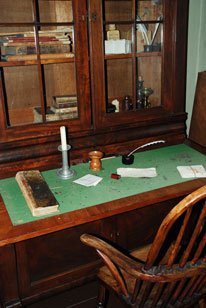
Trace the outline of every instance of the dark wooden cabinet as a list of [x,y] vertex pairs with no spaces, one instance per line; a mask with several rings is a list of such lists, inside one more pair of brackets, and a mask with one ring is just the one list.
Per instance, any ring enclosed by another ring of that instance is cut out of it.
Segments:
[[32,297],[33,300],[44,293],[55,292],[61,291],[67,288],[81,285],[94,278],[95,271],[100,263],[98,258],[95,252],[89,249],[86,249],[80,242],[80,237],[82,233],[89,232],[87,233],[101,234],[101,221],[97,221],[95,222],[57,232],[28,240],[16,244],[16,253],[18,273],[19,277],[18,281],[21,297],[25,301]]
[[[23,0],[25,1],[10,0],[1,2],[0,31],[1,59],[0,64],[0,161],[1,165],[0,177],[12,176],[20,169],[46,169],[58,167],[61,163],[61,156],[58,150],[60,139],[59,127],[63,125],[67,127],[68,140],[72,147],[70,158],[72,163],[88,160],[88,151],[95,148],[101,149],[107,155],[125,153],[146,142],[163,139],[169,144],[181,143],[185,138],[185,82],[188,0],[174,0],[144,1],[126,0],[122,1],[78,0],[73,1],[65,0]],[[119,32],[119,40],[115,41],[108,40],[108,31],[112,24]],[[58,110],[55,104],[57,100],[65,101],[76,101],[76,105],[72,107],[68,104]]]
[[95,251],[88,247],[85,247],[80,241],[81,234],[88,233],[99,235],[120,246],[130,250],[151,242],[161,221],[176,202],[176,200],[166,203],[162,203],[156,204],[124,213],[100,220],[40,236],[16,243],[7,247],[0,247],[1,266],[0,269],[1,274],[4,278],[9,277],[9,280],[2,280],[3,284],[3,301],[7,306],[19,303],[25,305],[36,301],[42,298],[74,287],[81,286],[95,279],[95,275],[98,268],[101,264],[100,260]]
[[152,242],[161,223],[164,218],[167,214],[172,208],[181,198],[177,198],[167,202],[167,203],[164,202],[156,204],[141,208],[121,214],[102,220],[102,233],[104,237],[111,241],[116,243],[119,247],[123,247],[128,250],[132,250],[138,247],[148,244]]

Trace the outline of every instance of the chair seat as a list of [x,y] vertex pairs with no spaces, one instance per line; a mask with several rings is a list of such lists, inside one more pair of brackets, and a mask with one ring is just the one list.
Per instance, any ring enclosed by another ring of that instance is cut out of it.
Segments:
[[[104,266],[102,267],[101,267],[98,273],[98,277],[107,285],[112,288],[115,292],[120,293],[121,293],[120,289],[118,284],[107,267],[108,266]],[[130,254],[136,260],[137,264],[141,267],[145,263],[151,244],[149,244],[141,247],[132,251]],[[123,270],[121,270],[122,276],[123,276],[125,281],[127,281],[127,287],[130,294],[132,294],[135,286],[136,279]]]
[[133,250],[130,254],[131,256],[140,261],[144,263],[145,263],[148,255],[148,253],[152,244],[147,244],[149,245],[141,246],[140,248]]
[[[107,266],[102,266],[104,267],[101,267],[98,273],[98,278],[101,280],[109,287],[119,294],[121,294],[121,290],[118,283],[117,282],[113,277]],[[127,273],[125,271],[121,270],[122,276],[123,276],[125,281],[127,281],[127,285],[128,291],[131,295],[134,289],[136,279]]]

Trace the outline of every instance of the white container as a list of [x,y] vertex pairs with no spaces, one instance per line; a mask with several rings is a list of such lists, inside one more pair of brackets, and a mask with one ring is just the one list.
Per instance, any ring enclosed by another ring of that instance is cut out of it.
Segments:
[[105,40],[105,54],[124,54],[131,53],[131,40],[121,39],[119,40]]

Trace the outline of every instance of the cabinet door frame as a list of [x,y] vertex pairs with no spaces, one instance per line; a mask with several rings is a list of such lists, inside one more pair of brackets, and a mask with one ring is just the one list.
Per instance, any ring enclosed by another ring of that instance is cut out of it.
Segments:
[[[170,0],[165,0],[163,13],[164,17],[164,44],[162,54],[162,103],[160,107],[137,111],[124,113],[106,113],[105,75],[104,61],[104,47],[103,24],[102,16],[103,12],[103,8],[102,1],[98,0],[89,0],[89,24],[91,36],[90,41],[92,59],[92,91],[94,119],[94,128],[100,129],[128,124],[139,127],[150,121],[166,121],[172,117],[182,115],[184,121],[186,118],[186,114],[184,110],[185,106],[186,52],[187,23],[188,5],[188,0],[175,0],[171,2]],[[134,1],[131,1],[131,4],[134,8]]]
[[[88,49],[87,13],[87,8],[86,1],[82,0],[76,1],[72,0],[74,24],[75,50],[76,80],[77,95],[79,104],[79,119],[55,121],[50,122],[10,126],[7,125],[7,115],[5,104],[6,104],[4,96],[4,88],[3,73],[1,71],[0,90],[0,126],[1,124],[0,142],[18,141],[40,137],[48,137],[48,132],[50,137],[59,135],[59,128],[61,125],[65,125],[71,133],[90,131],[92,127],[91,108],[90,81],[89,54]],[[20,63],[10,64],[8,62],[1,67],[2,71],[5,66],[21,65]],[[40,66],[37,59],[37,66]],[[40,101],[38,105],[42,105]]]

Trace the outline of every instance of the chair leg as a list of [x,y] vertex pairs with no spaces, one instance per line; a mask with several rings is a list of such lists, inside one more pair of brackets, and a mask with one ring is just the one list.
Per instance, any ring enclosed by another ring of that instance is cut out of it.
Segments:
[[199,308],[206,308],[206,299],[203,299],[199,300],[198,304]]
[[98,293],[97,304],[97,308],[105,308],[106,306],[105,307],[106,303],[106,289],[104,285],[100,283]]

